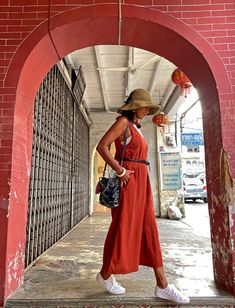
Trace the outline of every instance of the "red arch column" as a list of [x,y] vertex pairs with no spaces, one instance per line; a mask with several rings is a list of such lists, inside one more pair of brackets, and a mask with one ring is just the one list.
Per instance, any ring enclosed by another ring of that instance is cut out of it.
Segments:
[[[32,114],[35,94],[41,81],[52,66],[62,57],[74,50],[89,46],[100,44],[118,44],[119,33],[118,10],[118,5],[106,5],[104,10],[104,5],[95,5],[69,10],[50,19],[50,36],[47,22],[37,27],[22,44],[17,51],[8,70],[5,81],[5,87],[11,87],[16,89],[12,152],[11,156],[12,168],[9,176],[10,184],[4,193],[5,199],[10,195],[9,202],[3,203],[4,207],[0,212],[0,220],[3,231],[0,235],[1,247],[0,259],[6,261],[0,264],[2,271],[0,282],[4,287],[0,298],[5,298],[14,291],[23,279],[24,267],[24,254],[29,180],[31,163],[32,133]],[[226,198],[228,194],[225,182],[226,176],[233,178],[228,167],[224,177],[220,173],[220,164],[230,164],[222,148],[227,146],[222,137],[223,129],[220,111],[223,106],[222,101],[224,93],[231,94],[230,82],[223,64],[211,46],[189,27],[178,20],[163,13],[145,8],[122,5],[122,21],[121,44],[143,48],[166,57],[184,70],[198,89],[203,106],[206,149],[206,153],[210,215],[212,230],[213,256],[215,277],[218,285],[234,293],[233,271],[234,253],[229,243],[234,242],[233,222],[235,217],[231,207],[233,200],[230,193],[230,198]],[[235,156],[235,153],[231,152],[232,160]],[[4,175],[1,171],[0,177]]]

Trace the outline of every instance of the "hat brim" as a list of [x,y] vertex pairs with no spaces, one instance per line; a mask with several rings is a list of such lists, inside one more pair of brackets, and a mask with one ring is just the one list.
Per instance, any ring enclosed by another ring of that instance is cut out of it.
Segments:
[[128,104],[123,104],[117,111],[118,113],[122,113],[122,111],[125,111],[138,109],[144,107],[148,107],[150,109],[148,115],[152,115],[157,113],[160,109],[160,105],[153,104],[152,102],[146,101],[136,101],[136,100]]

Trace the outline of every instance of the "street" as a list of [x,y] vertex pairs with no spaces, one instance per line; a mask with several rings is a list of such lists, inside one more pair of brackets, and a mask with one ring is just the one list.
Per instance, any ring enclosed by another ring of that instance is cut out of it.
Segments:
[[208,204],[200,200],[196,201],[198,202],[192,202],[188,201],[185,205],[185,209],[186,217],[181,219],[181,221],[191,227],[194,234],[208,238],[210,238],[210,226],[208,208]]

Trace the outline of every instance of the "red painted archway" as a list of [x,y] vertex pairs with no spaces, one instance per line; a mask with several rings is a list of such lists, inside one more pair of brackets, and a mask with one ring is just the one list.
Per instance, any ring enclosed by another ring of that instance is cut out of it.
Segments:
[[218,285],[234,293],[234,281],[233,264],[235,260],[234,253],[230,247],[230,241],[234,243],[234,239],[231,235],[233,231],[231,225],[234,218],[228,210],[232,200],[227,197],[227,187],[224,183],[226,176],[231,176],[228,169],[223,180],[220,175],[220,165],[227,162],[223,149],[227,147],[223,140],[223,134],[220,111],[222,106],[223,93],[231,93],[230,82],[223,64],[213,48],[197,33],[180,21],[156,10],[126,5],[122,5],[122,18],[121,33],[119,33],[119,16],[118,5],[106,5],[104,10],[104,5],[95,5],[69,10],[54,17],[39,26],[29,36],[18,49],[12,61],[7,73],[4,86],[16,88],[12,157],[12,166],[10,192],[10,206],[9,215],[1,219],[4,231],[0,236],[3,244],[0,256],[6,258],[5,276],[0,283],[5,285],[4,299],[18,287],[24,275],[24,263],[23,259],[25,244],[25,235],[27,215],[28,191],[31,162],[32,134],[32,119],[35,94],[42,80],[51,67],[61,58],[75,50],[89,46],[104,44],[109,45],[118,44],[132,46],[145,49],[156,53],[168,59],[178,66],[188,75],[199,92],[203,107],[203,116],[205,136],[210,216],[212,231],[213,255],[215,279]]

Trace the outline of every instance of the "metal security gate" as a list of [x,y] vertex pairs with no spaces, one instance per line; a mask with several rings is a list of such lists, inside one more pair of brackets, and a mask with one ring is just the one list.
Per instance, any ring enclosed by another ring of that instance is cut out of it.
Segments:
[[[73,155],[73,175],[72,198],[72,202],[73,206],[72,211],[72,226],[76,225],[80,220],[81,217],[85,217],[88,213],[89,196],[87,184],[89,180],[88,168],[89,164],[89,157],[87,154],[89,151],[89,146],[88,142],[86,143],[82,144],[84,140],[89,140],[89,132],[86,128],[87,125],[78,109],[78,105],[75,105],[75,112],[76,116],[74,119],[74,130],[76,133],[76,137],[74,138]],[[83,148],[79,145],[83,144]]]
[[[79,109],[77,95],[73,95],[70,89],[67,85],[58,67],[54,66],[44,80],[36,96],[34,111],[34,129],[32,155],[32,163],[29,196],[26,253],[25,265],[27,266],[68,232],[71,228],[88,215],[89,179],[89,128]],[[80,71],[73,90],[77,89],[79,84],[79,92],[82,97],[85,87],[84,79]]]

